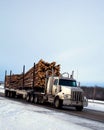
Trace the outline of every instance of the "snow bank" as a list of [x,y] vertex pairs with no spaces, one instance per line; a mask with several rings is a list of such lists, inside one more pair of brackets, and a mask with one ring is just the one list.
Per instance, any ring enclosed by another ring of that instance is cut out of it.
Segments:
[[4,85],[0,85],[0,92],[3,93],[4,93]]
[[95,100],[89,99],[88,102],[93,103],[100,104],[104,104],[104,101]]
[[100,111],[104,112],[104,101],[92,100],[88,100],[88,107],[85,108],[98,111]]

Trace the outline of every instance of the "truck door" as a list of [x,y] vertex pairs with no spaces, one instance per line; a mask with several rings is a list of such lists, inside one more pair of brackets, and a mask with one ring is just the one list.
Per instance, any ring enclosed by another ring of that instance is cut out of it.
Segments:
[[57,93],[58,81],[59,83],[58,79],[55,79],[53,84],[52,95],[55,95]]

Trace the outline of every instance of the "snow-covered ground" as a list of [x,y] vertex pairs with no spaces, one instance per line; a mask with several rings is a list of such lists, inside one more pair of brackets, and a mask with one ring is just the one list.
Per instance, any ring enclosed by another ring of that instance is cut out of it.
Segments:
[[4,89],[4,84],[1,84],[0,87],[0,89]]
[[90,109],[98,111],[103,111],[104,113],[104,101],[92,100],[88,100],[88,104],[87,109]]
[[66,113],[57,112],[53,110],[51,110],[37,106],[29,104],[27,104],[11,100],[0,97],[0,130],[42,130],[40,129],[47,130],[77,130],[103,130],[104,128],[104,124],[102,123],[90,120],[78,117],[65,114]]
[[0,85],[0,92],[3,93],[4,93],[4,85],[2,85],[4,84]]
[[[86,119],[70,115],[68,115],[64,113],[58,112],[37,106],[29,104],[22,103],[20,102],[7,99],[0,97],[0,130],[39,130],[43,129],[44,130],[77,130],[103,130],[104,128],[104,124],[102,123]],[[97,110],[104,111],[104,102],[100,102],[91,100],[89,100],[89,106],[85,109],[93,109]],[[0,91],[3,92],[4,92],[3,88],[1,88]]]

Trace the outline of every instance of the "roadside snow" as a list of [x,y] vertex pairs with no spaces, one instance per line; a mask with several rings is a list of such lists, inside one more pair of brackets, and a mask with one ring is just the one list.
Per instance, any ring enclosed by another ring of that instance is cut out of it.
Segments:
[[0,92],[3,93],[4,93],[4,85],[0,85]]
[[85,108],[98,111],[103,111],[104,113],[104,101],[91,100],[88,100],[88,107]]
[[57,111],[47,109],[37,106],[29,104],[22,103],[20,102],[7,99],[0,97],[0,130],[42,130],[40,129],[47,130],[61,130],[59,129],[66,130],[100,130],[104,129],[104,124],[102,123],[97,122],[82,118],[65,114],[60,112],[55,112]]
[[[104,124],[97,122],[85,119],[78,117],[73,116],[62,113],[57,112],[40,107],[34,106],[30,104],[21,103],[21,102],[14,101],[7,99],[2,98],[4,97],[0,97],[0,130],[38,130],[42,129],[45,130],[61,130],[59,129],[68,130],[74,130],[78,129],[83,130],[100,130],[104,129]],[[104,112],[104,101],[91,100],[87,100],[89,101],[88,106],[86,109],[90,109]],[[0,93],[4,93],[4,89],[3,86],[0,86]]]
[[102,104],[104,104],[104,101],[95,100],[91,99],[87,100],[91,103]]

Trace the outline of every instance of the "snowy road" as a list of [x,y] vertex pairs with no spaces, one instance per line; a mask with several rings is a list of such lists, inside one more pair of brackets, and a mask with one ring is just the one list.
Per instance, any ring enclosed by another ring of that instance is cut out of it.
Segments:
[[104,128],[104,124],[102,123],[90,120],[67,114],[53,110],[45,109],[47,108],[42,108],[42,107],[20,102],[11,100],[3,97],[0,97],[0,130],[42,130],[40,129],[47,130],[77,130],[103,130]]

